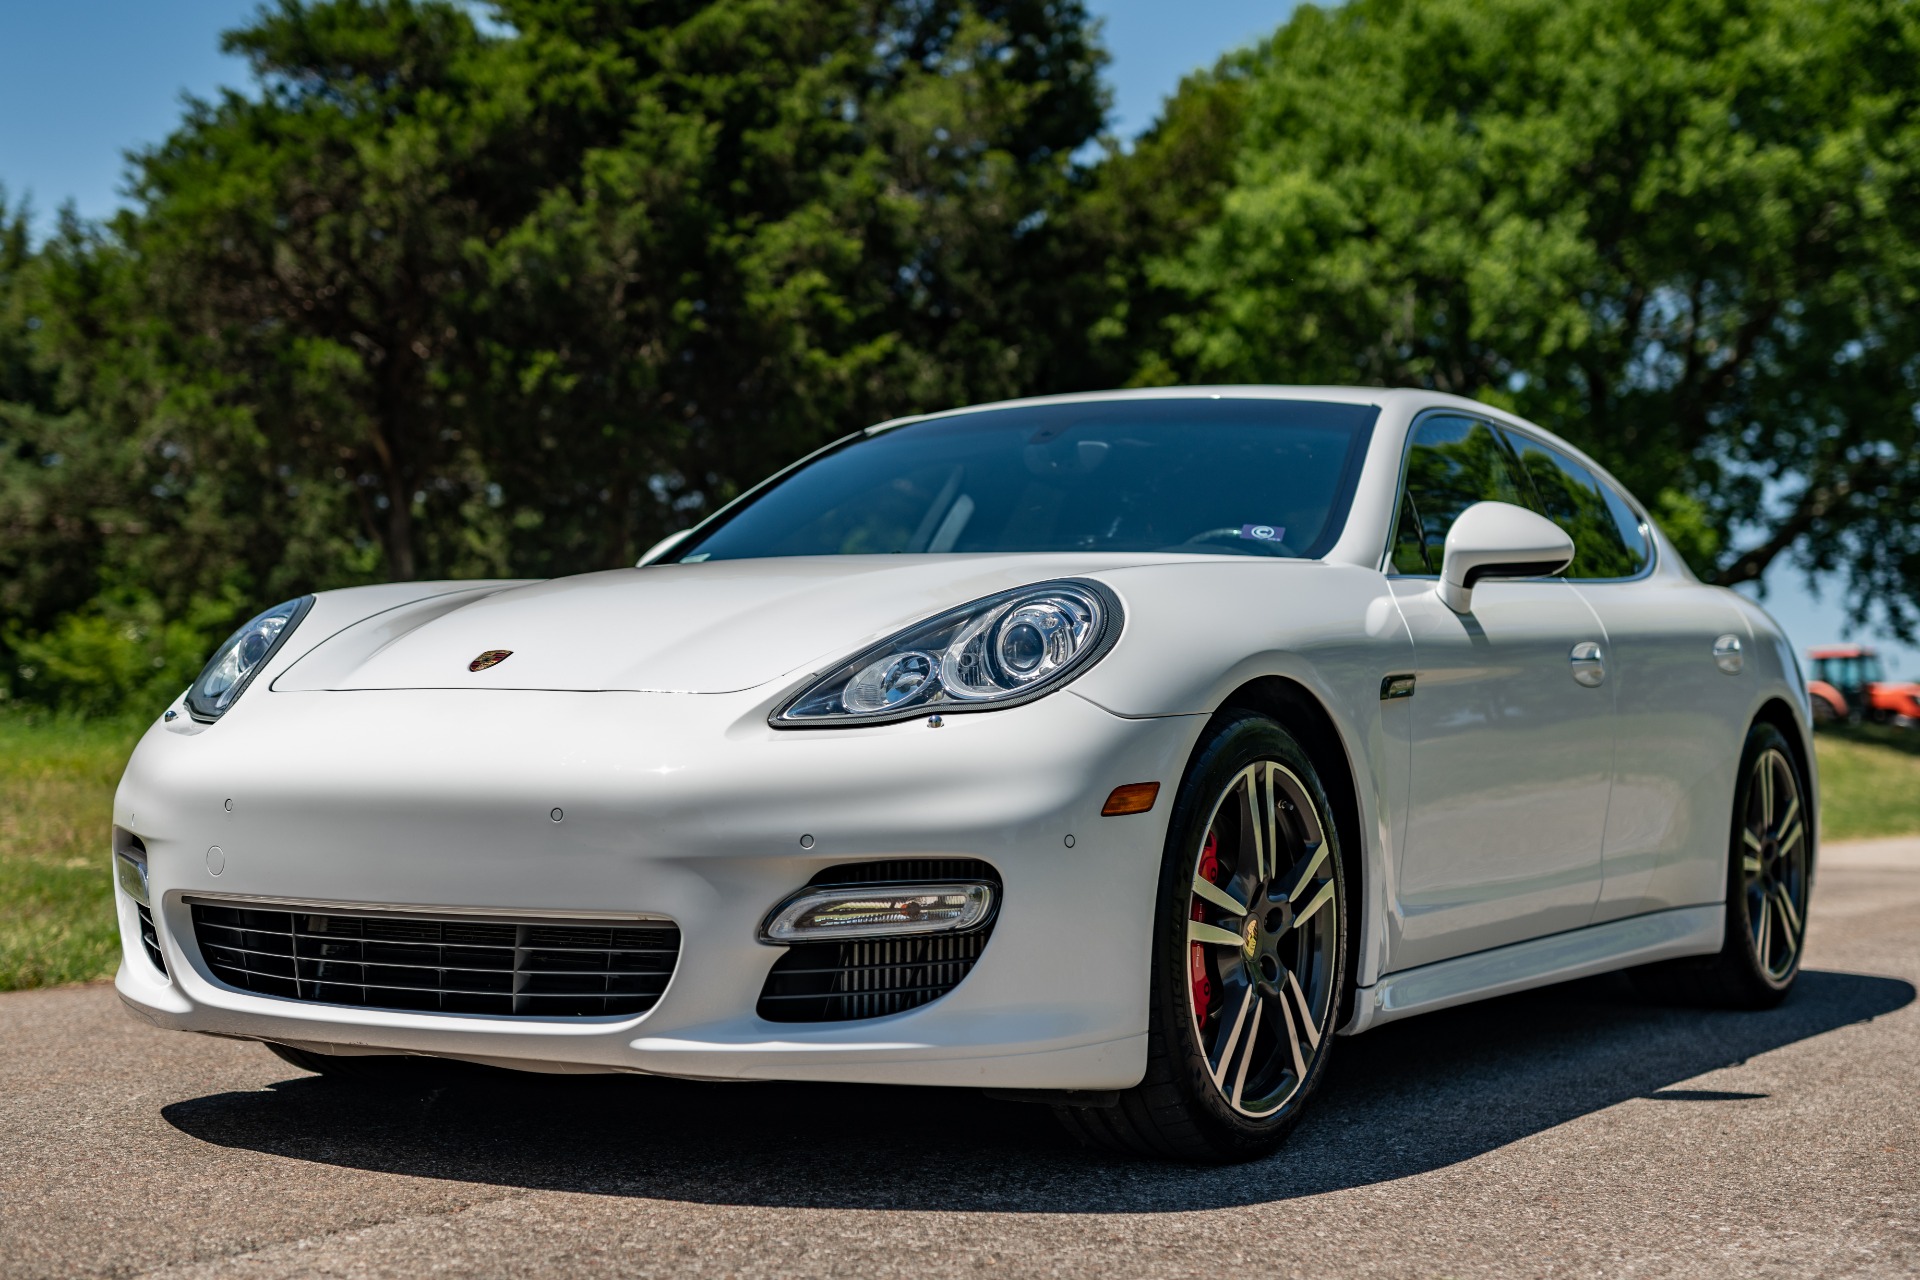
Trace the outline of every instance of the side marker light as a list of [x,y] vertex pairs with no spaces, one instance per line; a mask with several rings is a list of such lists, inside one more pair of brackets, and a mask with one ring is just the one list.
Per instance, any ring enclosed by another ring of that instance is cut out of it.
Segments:
[[1101,810],[1102,816],[1121,816],[1148,812],[1153,807],[1160,787],[1159,782],[1145,782],[1118,786],[1111,792]]

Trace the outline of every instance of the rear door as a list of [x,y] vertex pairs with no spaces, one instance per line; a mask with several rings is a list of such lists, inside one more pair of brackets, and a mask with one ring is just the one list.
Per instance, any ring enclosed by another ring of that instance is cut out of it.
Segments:
[[1594,919],[1598,922],[1656,909],[1720,901],[1723,895],[1734,774],[1744,739],[1748,697],[1745,680],[1722,671],[1715,659],[1715,643],[1729,635],[1745,647],[1751,640],[1745,620],[1723,592],[1682,575],[1652,575],[1653,541],[1643,519],[1611,483],[1560,448],[1511,430],[1507,435],[1543,512],[1569,533],[1577,549],[1567,577],[1604,624],[1612,647],[1610,676],[1616,710],[1614,768],[1604,843],[1604,881]]
[[1445,536],[1460,511],[1480,500],[1532,505],[1530,487],[1504,439],[1491,424],[1470,416],[1447,412],[1424,415],[1416,424],[1408,452],[1399,523],[1389,563],[1390,581],[1415,642],[1416,690],[1403,704],[1412,742],[1410,810],[1399,862],[1397,939],[1391,967],[1400,969],[1582,926],[1590,921],[1602,880],[1602,839],[1612,767],[1612,688],[1576,682],[1571,650],[1581,643],[1596,644],[1607,661],[1607,633],[1579,593],[1564,580],[1487,581],[1474,588],[1472,613],[1457,615],[1434,592]]

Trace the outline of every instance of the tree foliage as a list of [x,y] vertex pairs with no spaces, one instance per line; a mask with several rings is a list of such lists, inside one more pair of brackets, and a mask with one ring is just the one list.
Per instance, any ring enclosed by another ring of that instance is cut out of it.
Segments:
[[1103,114],[1097,56],[1078,5],[1012,0],[959,4],[773,0],[650,6],[657,25],[636,28],[584,18],[582,4],[513,2],[502,11],[524,35],[511,49],[518,82],[537,87],[514,123],[515,149],[571,142],[570,180],[547,188],[529,212],[474,256],[487,284],[471,333],[483,371],[478,421],[492,435],[495,476],[517,507],[512,562],[551,572],[579,562],[618,563],[793,457],[855,426],[899,412],[1022,393],[1044,377],[1048,330],[1034,319],[1045,302],[1053,216],[1068,203],[1072,152],[1096,132]]
[[1879,606],[1910,627],[1920,584],[1920,453],[1915,447],[1920,249],[1920,10],[1899,0],[1807,4],[1792,0],[1360,0],[1330,12],[1306,7],[1257,51],[1222,67],[1245,106],[1218,218],[1148,267],[1150,278],[1182,299],[1135,368],[1156,380],[1313,381],[1429,386],[1509,406],[1584,445],[1648,499],[1705,574],[1727,584],[1758,578],[1779,555],[1849,572],[1856,611]]
[[249,61],[257,87],[192,104],[170,138],[132,158],[133,208],[99,229],[69,221],[31,265],[15,218],[0,289],[36,323],[0,322],[9,455],[0,550],[20,570],[5,606],[17,686],[44,691],[56,622],[100,595],[87,617],[186,616],[199,601],[260,601],[348,581],[471,574],[549,574],[619,564],[795,455],[876,417],[1019,393],[1041,378],[1054,326],[1034,320],[1074,177],[1073,152],[1095,135],[1104,113],[1098,46],[1077,0],[501,0],[482,31],[467,6],[446,0],[282,0],[224,42]]
[[1904,0],[1369,0],[1300,10],[1269,39],[1185,80],[1152,129],[1126,149],[1103,137],[1102,52],[1081,0],[277,0],[225,41],[253,70],[252,87],[188,105],[173,134],[130,159],[131,208],[100,226],[67,217],[36,247],[24,211],[0,194],[0,687],[81,708],[140,698],[191,673],[193,653],[249,609],[304,590],[386,578],[567,572],[620,564],[808,448],[883,417],[1023,393],[1180,381],[1339,382],[1437,387],[1514,408],[1586,446],[1647,500],[1702,573],[1728,583],[1756,578],[1779,558],[1849,574],[1853,609],[1919,622],[1920,198],[1920,11]]

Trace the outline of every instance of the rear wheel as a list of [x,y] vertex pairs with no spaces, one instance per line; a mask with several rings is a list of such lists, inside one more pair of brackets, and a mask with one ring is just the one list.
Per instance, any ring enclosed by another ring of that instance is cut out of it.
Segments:
[[1290,1131],[1325,1070],[1345,982],[1346,889],[1338,842],[1325,789],[1307,752],[1281,726],[1262,716],[1243,713],[1213,728],[1175,799],[1156,912],[1147,1076],[1112,1108],[1057,1108],[1068,1130],[1087,1142],[1128,1152],[1204,1162],[1246,1159],[1270,1152]]
[[1722,950],[1712,956],[1687,958],[1644,967],[1633,972],[1636,983],[1651,995],[1680,1002],[1752,1009],[1772,1007],[1785,998],[1797,976],[1803,950],[1815,852],[1806,781],[1796,757],[1783,734],[1771,724],[1755,724],[1749,731],[1735,796],[1728,868],[1725,935]]

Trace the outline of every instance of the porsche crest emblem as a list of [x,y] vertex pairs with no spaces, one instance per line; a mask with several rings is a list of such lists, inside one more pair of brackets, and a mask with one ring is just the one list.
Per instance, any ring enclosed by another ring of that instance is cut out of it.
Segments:
[[469,663],[469,672],[479,672],[497,665],[513,654],[511,650],[490,650],[482,653]]

